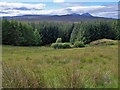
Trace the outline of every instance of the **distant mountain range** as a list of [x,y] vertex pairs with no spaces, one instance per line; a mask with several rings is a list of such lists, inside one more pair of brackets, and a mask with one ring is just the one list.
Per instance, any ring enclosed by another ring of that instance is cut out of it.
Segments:
[[113,19],[111,18],[97,17],[90,15],[92,14],[86,13],[82,14],[82,15],[74,13],[73,14],[61,15],[28,15],[18,16],[10,17],[6,17],[7,19],[11,19],[11,18],[21,21],[55,21],[70,22],[76,22],[90,20],[95,20],[102,19],[100,20],[105,19]]

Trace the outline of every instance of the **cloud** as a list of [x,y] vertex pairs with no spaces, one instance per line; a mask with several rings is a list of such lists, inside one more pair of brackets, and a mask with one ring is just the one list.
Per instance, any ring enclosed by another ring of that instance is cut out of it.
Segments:
[[118,14],[118,5],[116,4],[112,5],[108,5],[96,6],[81,6],[73,7],[69,7],[65,10],[67,10],[72,13],[76,13],[80,14],[87,13],[87,12],[93,15],[94,16],[103,17],[116,18],[117,18]]
[[118,6],[117,4],[111,5],[105,5],[99,6],[101,5],[95,6],[85,6],[77,5],[77,4],[76,2],[73,6],[70,4],[67,5],[68,7],[61,9],[51,9],[47,10],[49,9],[45,10],[44,7],[45,9],[45,4],[32,4],[16,3],[11,3],[3,2],[5,3],[1,2],[3,3],[0,2],[0,16],[13,16],[24,15],[28,14],[35,15],[41,15],[45,14],[54,15],[62,15],[75,13],[80,14],[87,13],[87,12],[94,16],[103,17],[113,18],[117,18],[118,16]]
[[104,9],[106,7],[102,6],[79,6],[77,7],[68,7],[68,9],[70,9],[75,12],[78,13],[83,13],[88,12],[94,10],[100,9]]
[[32,11],[28,10],[10,10],[4,11],[4,14],[3,11],[1,15],[0,13],[0,16],[12,16],[25,15],[47,15],[45,14],[49,15],[47,14],[52,15],[61,15],[68,14],[68,12],[66,10],[62,9],[56,10],[52,9],[50,10],[38,10],[40,11],[36,10],[30,10]]
[[118,12],[116,11],[112,11],[114,12],[99,12],[91,14],[91,15],[100,17],[113,18],[118,18]]
[[53,0],[53,2],[57,3],[64,2],[66,0]]
[[17,3],[12,3],[4,2],[0,2],[0,9],[4,10],[8,10],[11,9],[16,10],[17,8],[17,10],[21,9],[26,10],[37,9],[35,10],[43,9],[45,6],[45,4],[31,4]]
[[61,6],[70,7],[80,6],[88,3],[89,2],[73,2],[71,3],[62,3]]

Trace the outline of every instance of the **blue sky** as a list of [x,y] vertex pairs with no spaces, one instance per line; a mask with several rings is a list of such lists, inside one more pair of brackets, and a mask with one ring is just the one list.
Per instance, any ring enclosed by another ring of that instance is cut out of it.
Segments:
[[81,0],[1,0],[0,3],[0,16],[14,16],[30,14],[39,15],[47,14],[52,15],[62,15],[74,13],[80,14],[87,13],[87,12],[94,16],[103,17],[114,18],[118,18],[118,5],[117,5],[119,0],[97,0],[99,1],[95,0],[83,0],[85,1]]
[[[71,2],[119,2],[119,0],[58,0],[58,1]],[[1,2],[53,2],[55,0],[1,0]]]

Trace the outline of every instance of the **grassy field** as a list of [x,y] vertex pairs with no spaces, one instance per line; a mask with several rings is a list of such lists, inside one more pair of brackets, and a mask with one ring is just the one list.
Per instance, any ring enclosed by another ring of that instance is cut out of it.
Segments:
[[63,49],[55,49],[48,47],[27,47],[7,46],[3,45],[3,51],[2,55],[3,63],[3,87],[6,88],[14,87],[19,88],[117,88],[118,86],[118,47],[117,45],[105,46],[87,47],[83,48]]

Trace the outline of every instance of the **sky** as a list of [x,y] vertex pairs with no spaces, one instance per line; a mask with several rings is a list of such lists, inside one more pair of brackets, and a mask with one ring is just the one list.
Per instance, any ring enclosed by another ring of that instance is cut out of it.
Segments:
[[118,0],[83,0],[85,1],[81,0],[0,0],[0,17],[5,16],[13,16],[30,15],[62,15],[75,13],[78,14],[89,13],[94,16],[102,17],[113,18],[118,18]]

